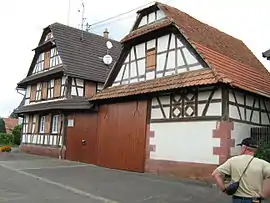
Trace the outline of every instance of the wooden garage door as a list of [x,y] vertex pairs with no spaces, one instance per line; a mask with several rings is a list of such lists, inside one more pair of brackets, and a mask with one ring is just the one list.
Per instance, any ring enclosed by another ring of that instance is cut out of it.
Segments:
[[110,168],[140,172],[144,172],[145,149],[146,135],[146,125],[147,105],[147,101],[124,102],[122,103],[104,105],[100,106],[99,110],[98,123],[98,165]]
[[[66,155],[66,159],[76,161],[87,163],[96,164],[97,150],[96,152],[97,146],[97,113],[84,113],[86,114],[80,113],[82,114],[73,114],[68,116],[68,120],[69,119],[74,121],[74,126],[72,127],[67,127],[66,133],[67,133],[66,145],[67,147]],[[81,142],[84,140],[86,142]]]

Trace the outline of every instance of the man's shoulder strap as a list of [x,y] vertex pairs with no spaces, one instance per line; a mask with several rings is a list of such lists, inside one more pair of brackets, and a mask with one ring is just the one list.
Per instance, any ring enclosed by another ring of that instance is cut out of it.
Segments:
[[240,175],[239,182],[241,180],[244,174],[247,170],[250,164],[254,158],[255,157],[252,157],[245,168],[241,176]]

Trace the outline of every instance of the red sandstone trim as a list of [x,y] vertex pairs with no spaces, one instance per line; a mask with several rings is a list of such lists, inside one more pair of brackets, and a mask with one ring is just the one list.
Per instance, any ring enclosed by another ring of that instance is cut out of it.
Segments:
[[220,138],[220,146],[218,147],[213,147],[213,155],[218,155],[219,157],[219,164],[221,164],[225,162],[230,156],[230,148],[235,146],[235,140],[231,138],[231,132],[233,129],[233,122],[221,121],[219,122],[217,122],[217,126],[216,129],[213,130],[213,138]]
[[191,162],[180,162],[161,160],[148,160],[147,163],[146,168],[146,172],[153,173],[159,175],[169,176],[181,178],[195,179],[210,182],[214,181],[213,180],[211,176],[212,173],[217,166],[218,165],[212,164],[193,163]]
[[20,151],[26,153],[38,155],[51,157],[54,158],[59,158],[59,156],[60,154],[63,159],[65,156],[65,148],[62,149],[57,147],[41,146],[37,145],[24,144],[20,145]]

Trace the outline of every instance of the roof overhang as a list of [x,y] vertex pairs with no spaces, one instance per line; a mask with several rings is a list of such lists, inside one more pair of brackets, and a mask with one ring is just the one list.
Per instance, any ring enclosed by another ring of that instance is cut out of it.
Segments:
[[17,108],[14,112],[14,113],[19,114],[31,113],[49,111],[56,111],[71,110],[75,111],[80,110],[94,110],[93,108],[93,104],[90,104],[86,98],[76,97],[72,98],[62,99],[61,100],[45,102],[41,103],[25,105]]
[[37,83],[39,81],[44,80],[48,80],[52,79],[56,77],[62,77],[64,73],[64,68],[61,64],[61,66],[59,66],[50,70],[40,73],[29,76],[25,78],[17,84],[17,88],[27,88],[25,87],[29,84]]

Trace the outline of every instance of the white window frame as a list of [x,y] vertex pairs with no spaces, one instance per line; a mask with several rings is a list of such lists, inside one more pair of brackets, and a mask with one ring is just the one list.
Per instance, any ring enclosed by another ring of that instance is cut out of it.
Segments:
[[52,122],[52,133],[58,133],[58,126],[59,128],[58,124],[59,120],[59,115],[53,115]]
[[41,116],[43,117],[40,117],[39,131],[39,133],[44,133],[45,131],[45,116]]

